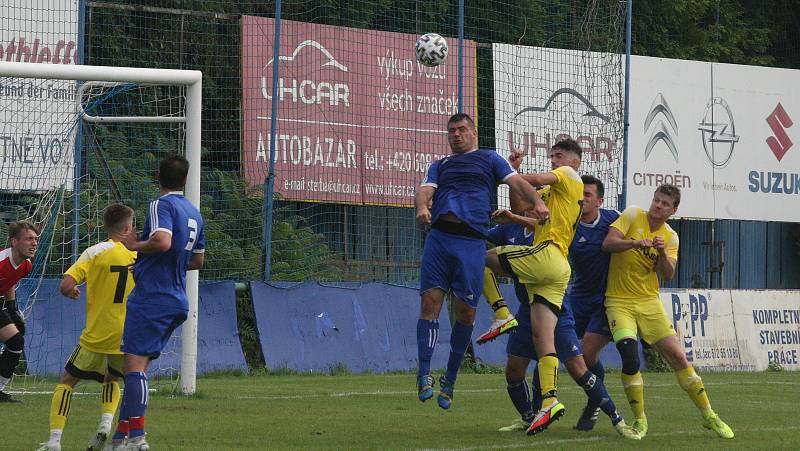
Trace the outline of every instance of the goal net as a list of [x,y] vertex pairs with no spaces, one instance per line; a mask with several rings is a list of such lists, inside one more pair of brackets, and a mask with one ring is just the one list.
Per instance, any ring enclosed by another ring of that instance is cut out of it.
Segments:
[[[137,229],[144,227],[148,202],[158,196],[159,187],[155,175],[161,156],[171,153],[184,154],[191,164],[185,195],[199,206],[201,73],[194,71],[82,66],[58,66],[22,63],[0,63],[0,207],[0,239],[7,246],[7,224],[23,219],[33,222],[41,229],[39,246],[33,261],[33,272],[17,287],[17,303],[27,322],[25,355],[9,390],[29,390],[38,377],[60,373],[84,326],[85,316],[85,298],[75,302],[61,296],[57,289],[63,273],[87,247],[107,239],[102,220],[104,207],[118,201],[134,208]],[[191,313],[180,334],[176,333],[161,358],[155,361],[151,371],[165,383],[177,384],[179,373],[182,391],[193,393],[196,350],[197,271],[188,274]]]

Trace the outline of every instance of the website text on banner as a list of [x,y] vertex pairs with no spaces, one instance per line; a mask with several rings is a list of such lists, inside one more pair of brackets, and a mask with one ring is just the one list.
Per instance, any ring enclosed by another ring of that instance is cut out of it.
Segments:
[[792,222],[800,222],[800,209],[786,208],[787,202],[800,202],[800,145],[800,127],[794,123],[800,119],[800,93],[796,88],[800,71],[793,70],[645,57],[632,57],[631,120],[628,165],[628,205],[649,206],[653,189],[663,183],[671,183],[682,189],[683,199],[676,216],[683,217]]
[[[446,123],[449,116],[458,112],[457,95],[458,46],[451,44],[451,54],[443,65],[431,68],[420,65],[414,55],[415,35],[347,28],[282,20],[279,77],[279,107],[276,143],[275,190],[283,199],[344,203],[412,206],[415,189],[423,177],[429,163],[449,153],[446,136]],[[274,23],[272,19],[242,16],[243,133],[242,158],[245,176],[250,185],[261,186],[267,174],[269,162]],[[465,41],[464,112],[476,116],[475,49],[473,41]]]

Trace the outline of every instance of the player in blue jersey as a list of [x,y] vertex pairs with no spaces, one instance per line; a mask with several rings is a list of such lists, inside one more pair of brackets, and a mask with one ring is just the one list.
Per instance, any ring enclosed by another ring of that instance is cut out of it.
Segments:
[[[602,243],[608,232],[610,224],[619,217],[619,211],[601,208],[604,200],[604,187],[603,182],[591,175],[583,175],[582,179],[584,184],[583,212],[570,248],[570,260],[573,271],[573,278],[568,295],[575,322],[576,335],[581,339],[583,358],[587,366],[600,380],[604,379],[604,368],[599,359],[599,353],[611,340],[611,334],[603,303],[604,299],[609,265],[610,255],[602,250]],[[596,421],[601,407],[589,401],[575,427],[579,430],[592,430]]]
[[[521,416],[510,425],[499,429],[501,432],[524,431],[528,429],[533,421],[536,411],[541,407],[542,399],[538,375],[538,366],[534,366],[533,383],[533,390],[529,389],[525,377],[526,372],[531,360],[539,360],[534,346],[530,315],[529,295],[524,285],[515,280],[515,291],[520,303],[516,316],[519,322],[518,328],[509,335],[506,350],[508,355],[506,369],[507,390],[510,398]],[[558,359],[564,362],[571,377],[586,393],[590,403],[600,406],[609,417],[616,431],[625,438],[640,439],[633,428],[629,427],[618,413],[602,380],[589,370],[584,361],[570,306],[570,297],[566,295],[555,329],[555,345]],[[533,244],[535,221],[525,215],[516,214],[508,210],[499,210],[492,215],[499,225],[489,230],[488,240],[497,245],[529,245]],[[594,190],[584,188],[584,199]],[[517,208],[519,204],[512,195],[512,207]]]
[[204,261],[204,222],[198,209],[185,198],[182,191],[188,174],[189,163],[184,157],[172,155],[161,159],[158,175],[160,190],[159,198],[150,203],[145,226],[139,238],[134,231],[126,235],[123,242],[129,250],[139,252],[133,268],[133,276],[136,284],[128,299],[121,349],[124,354],[124,372],[125,388],[116,432],[109,446],[111,450],[141,451],[150,450],[145,438],[144,425],[148,399],[148,384],[146,372],[151,361],[158,358],[173,331],[187,319],[188,301],[186,291],[186,271],[202,269]]
[[453,325],[450,340],[451,349],[445,374],[440,379],[440,390],[437,400],[441,408],[448,409],[452,403],[454,385],[465,351],[471,340],[476,307],[483,289],[485,246],[484,240],[488,229],[492,198],[498,183],[504,183],[533,205],[533,213],[537,219],[547,220],[548,210],[541,198],[531,185],[521,178],[507,161],[493,151],[477,149],[477,134],[473,120],[468,115],[459,113],[448,120],[448,140],[452,154],[432,163],[415,197],[416,217],[419,224],[431,224],[431,229],[426,239],[422,255],[420,283],[421,305],[417,331],[419,366],[417,378],[418,398],[423,402],[433,397],[434,380],[430,375],[430,362],[439,334],[438,320],[445,294],[451,291],[458,300],[454,302],[456,320]]

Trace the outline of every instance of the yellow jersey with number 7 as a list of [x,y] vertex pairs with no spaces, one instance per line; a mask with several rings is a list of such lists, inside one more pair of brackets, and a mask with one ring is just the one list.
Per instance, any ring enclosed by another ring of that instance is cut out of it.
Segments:
[[86,324],[80,338],[80,344],[83,348],[98,353],[121,354],[120,347],[125,317],[127,297],[135,285],[130,267],[136,259],[136,252],[130,251],[120,242],[109,240],[87,248],[73,265],[65,272],[65,276],[70,276],[79,284],[86,282]]

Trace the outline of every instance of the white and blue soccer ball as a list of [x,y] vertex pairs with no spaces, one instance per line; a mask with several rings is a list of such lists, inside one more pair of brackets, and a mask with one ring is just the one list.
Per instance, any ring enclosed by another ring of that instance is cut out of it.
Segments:
[[417,59],[421,64],[430,67],[438,66],[446,60],[449,49],[446,40],[438,34],[434,33],[427,33],[418,38],[415,45],[415,51]]

